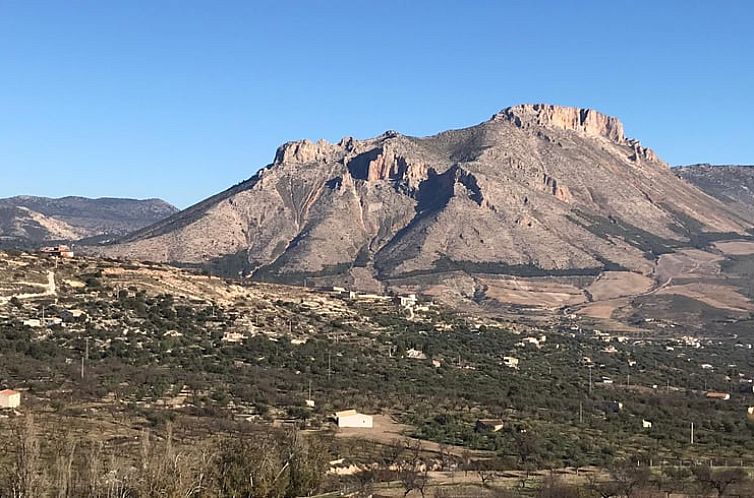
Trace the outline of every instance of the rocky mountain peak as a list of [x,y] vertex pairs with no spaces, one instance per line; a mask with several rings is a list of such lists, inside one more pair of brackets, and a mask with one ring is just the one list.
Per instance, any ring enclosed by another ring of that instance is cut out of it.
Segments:
[[493,116],[493,120],[503,119],[513,122],[517,127],[525,129],[534,126],[540,126],[581,132],[589,136],[596,136],[603,137],[620,144],[626,143],[623,125],[617,118],[606,115],[592,109],[588,109],[544,104],[523,104],[510,107]]
[[[323,285],[347,284],[353,288],[456,292],[458,279],[469,279],[494,289],[504,276],[593,277],[618,268],[644,275],[651,274],[656,257],[712,232],[737,237],[751,228],[749,213],[729,207],[680,180],[637,141],[626,138],[619,120],[592,110],[538,104],[509,107],[485,123],[425,137],[412,137],[390,132],[362,140],[346,137],[336,143],[304,140],[286,143],[277,150],[275,162],[265,170],[262,180],[242,183],[101,251],[104,255],[204,265],[223,274],[294,283],[313,282]],[[508,291],[494,291],[502,301],[508,300]],[[476,296],[477,283],[467,292]]]
[[324,140],[313,142],[307,139],[288,142],[282,145],[277,149],[275,157],[275,164],[288,163],[307,163],[319,161],[324,161],[334,153],[341,149],[342,145],[330,143]]

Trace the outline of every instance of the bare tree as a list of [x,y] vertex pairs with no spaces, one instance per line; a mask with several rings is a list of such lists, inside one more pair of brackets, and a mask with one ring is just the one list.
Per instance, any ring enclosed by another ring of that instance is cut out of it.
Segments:
[[403,444],[403,449],[397,463],[397,476],[403,487],[405,497],[413,490],[419,491],[423,498],[428,482],[428,467],[421,457],[422,447],[420,441],[412,441],[406,440]]
[[210,453],[201,447],[195,447],[180,451],[175,449],[172,424],[167,424],[163,441],[153,442],[149,432],[142,433],[141,462],[141,469],[138,477],[138,488],[140,496],[165,496],[173,498],[191,498],[199,495],[208,486],[208,482],[212,460]]
[[70,434],[64,434],[52,439],[52,466],[51,464],[53,490],[57,498],[68,498],[75,495],[74,466],[77,444]]
[[670,495],[676,492],[681,492],[685,490],[689,479],[692,475],[691,471],[689,468],[681,466],[671,466],[663,468],[662,473],[665,478],[663,480],[660,487]]
[[621,493],[618,484],[613,481],[601,481],[594,475],[589,475],[587,478],[587,489],[601,498],[611,498],[618,497]]
[[470,464],[471,469],[474,471],[479,478],[483,487],[489,488],[494,481],[500,476],[496,469],[494,463],[487,460],[476,460]]
[[742,468],[713,470],[710,466],[700,465],[692,467],[692,472],[702,490],[707,491],[714,490],[718,497],[722,497],[732,485],[743,483],[747,480],[748,476]]
[[576,487],[565,484],[558,476],[551,473],[544,480],[537,494],[537,498],[579,498],[579,492]]
[[619,485],[622,492],[625,496],[629,497],[633,496],[635,491],[648,483],[651,476],[651,473],[648,467],[644,465],[634,465],[632,461],[626,460],[610,467],[609,471],[611,476],[614,480]]
[[526,473],[522,476],[521,483],[521,487],[525,488],[528,480],[531,474],[532,470],[536,469],[536,462],[538,457],[539,445],[539,440],[532,432],[526,431],[516,432],[514,446],[519,459],[520,468]]
[[21,427],[16,427],[14,431],[14,438],[17,442],[14,466],[11,478],[11,493],[14,498],[35,498],[42,495],[43,481],[40,463],[40,449],[36,425],[32,414],[27,414]]

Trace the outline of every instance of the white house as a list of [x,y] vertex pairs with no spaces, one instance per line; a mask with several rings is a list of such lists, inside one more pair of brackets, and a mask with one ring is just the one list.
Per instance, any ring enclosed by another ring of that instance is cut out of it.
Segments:
[[427,359],[426,355],[421,351],[413,348],[409,348],[406,352],[407,357],[411,359],[418,359],[422,360]]
[[351,410],[340,411],[335,413],[335,418],[339,428],[373,428],[373,416],[362,414],[353,409]]
[[399,306],[403,307],[407,307],[414,306],[417,302],[417,298],[415,294],[410,294],[405,296],[396,296],[394,299],[394,303]]
[[9,389],[0,391],[0,409],[11,409],[19,407],[21,400],[21,396],[19,392]]
[[498,432],[504,428],[504,422],[499,419],[478,419],[475,424],[475,432]]
[[652,427],[652,422],[647,420],[642,419],[642,425],[644,429],[651,429]]
[[519,359],[515,357],[511,357],[507,356],[503,358],[503,364],[508,367],[511,368],[517,369],[519,364]]

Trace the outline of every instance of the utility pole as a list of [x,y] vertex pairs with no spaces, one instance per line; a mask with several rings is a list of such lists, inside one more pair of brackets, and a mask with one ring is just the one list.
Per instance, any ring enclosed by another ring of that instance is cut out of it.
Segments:
[[693,445],[694,445],[694,424],[695,423],[691,422],[690,440],[690,444]]
[[579,407],[579,423],[582,424],[583,424],[583,402],[580,402]]
[[85,363],[88,359],[89,349],[89,338],[87,337],[85,341],[85,353],[82,357],[81,364],[81,378],[84,379],[85,375]]
[[627,378],[627,385],[629,388],[631,384],[630,380],[631,382],[631,375],[632,374],[628,373]]
[[589,393],[591,396],[592,392],[592,367],[590,366],[588,367],[589,371]]

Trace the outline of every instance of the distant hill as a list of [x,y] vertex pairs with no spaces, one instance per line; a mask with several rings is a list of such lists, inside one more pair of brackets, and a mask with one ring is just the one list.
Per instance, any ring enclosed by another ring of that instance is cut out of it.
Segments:
[[[539,104],[508,107],[481,124],[428,137],[410,137],[391,131],[365,141],[347,137],[337,143],[302,141],[288,142],[278,149],[273,162],[248,180],[100,250],[105,255],[202,266],[219,273],[277,282],[341,285],[362,289],[401,289],[438,294],[449,292],[478,300],[495,295],[508,302],[514,294],[527,303],[529,289],[521,278],[562,278],[575,287],[587,286],[605,271],[619,271],[622,279],[651,275],[659,255],[702,244],[711,239],[745,236],[753,219],[740,210],[711,197],[681,179],[652,150],[625,136],[621,121],[593,110]],[[554,286],[551,290],[557,305],[571,298]]]
[[0,236],[5,246],[14,245],[28,245],[47,241],[62,240],[73,241],[95,237],[112,237],[121,236],[161,220],[177,212],[177,208],[159,199],[140,200],[112,198],[93,199],[78,197],[51,198],[28,196],[19,196],[0,199]]
[[674,168],[673,171],[680,177],[712,196],[727,204],[740,205],[754,214],[754,165],[722,165],[696,164],[687,166]]

